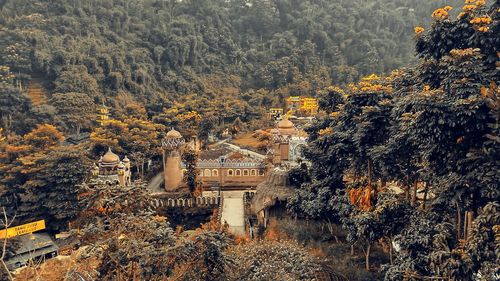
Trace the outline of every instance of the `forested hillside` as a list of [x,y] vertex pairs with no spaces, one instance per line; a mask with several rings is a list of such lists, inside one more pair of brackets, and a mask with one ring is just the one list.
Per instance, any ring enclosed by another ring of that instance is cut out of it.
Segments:
[[[17,272],[16,280],[172,280],[253,281],[284,280],[487,281],[500,279],[500,129],[500,0],[421,1],[415,0],[277,0],[273,1],[183,0],[0,0],[0,212],[0,229],[15,226],[20,237],[1,236],[0,280],[15,280],[4,262],[25,254],[16,253],[24,237],[31,241],[35,235],[21,237],[24,223],[45,219],[47,235],[59,237],[61,259],[48,259]],[[311,118],[265,118],[271,106],[281,106],[289,95],[317,96],[319,109]],[[242,140],[256,142],[266,155],[244,149]],[[166,181],[178,177],[178,186],[156,185],[157,178]]]
[[[206,0],[200,1],[152,0],[115,0],[93,1],[61,0],[50,1],[34,0],[7,0],[0,3],[0,62],[3,77],[12,74],[9,85],[2,85],[2,99],[0,106],[4,128],[24,132],[35,124],[49,121],[57,123],[61,129],[74,131],[68,121],[61,117],[64,104],[54,93],[79,93],[90,97],[90,103],[99,104],[105,102],[117,108],[135,102],[145,106],[150,117],[164,114],[164,108],[177,107],[181,113],[195,108],[204,115],[223,101],[229,105],[223,112],[226,119],[231,121],[238,117],[248,121],[261,113],[257,108],[280,104],[284,96],[291,94],[313,95],[315,91],[332,83],[347,84],[368,73],[386,73],[411,61],[413,53],[412,32],[414,26],[425,21],[435,8],[454,1],[372,0],[313,1],[283,0],[266,1],[262,0],[239,1]],[[15,85],[27,89],[32,81],[28,97],[20,95]],[[187,106],[176,104],[192,100],[188,95],[196,95],[196,102]],[[170,125],[161,115],[157,121]]]

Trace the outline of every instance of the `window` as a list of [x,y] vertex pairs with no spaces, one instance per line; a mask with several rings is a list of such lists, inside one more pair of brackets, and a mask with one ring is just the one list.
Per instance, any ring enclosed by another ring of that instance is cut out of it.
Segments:
[[235,176],[241,176],[241,170],[239,169],[237,169],[235,173]]
[[256,170],[254,169],[252,169],[250,173],[251,176],[256,176],[257,174]]
[[211,171],[209,169],[205,169],[204,172],[204,176],[207,177],[211,177]]
[[264,170],[259,170],[259,176],[264,176]]
[[234,173],[232,169],[229,169],[228,172],[228,176],[234,176]]
[[246,169],[244,169],[243,172],[243,176],[249,176],[249,171]]
[[199,176],[202,177],[204,177],[203,170],[200,170],[199,172]]
[[218,175],[218,170],[214,169],[212,171],[212,175],[213,177],[217,177]]

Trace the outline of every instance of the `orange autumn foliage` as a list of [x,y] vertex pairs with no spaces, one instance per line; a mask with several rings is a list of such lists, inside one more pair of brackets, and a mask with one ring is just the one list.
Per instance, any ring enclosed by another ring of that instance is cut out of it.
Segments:
[[371,210],[372,206],[372,188],[368,186],[369,187],[362,188],[364,187],[350,189],[348,193],[351,204],[355,205],[356,206],[361,210],[363,211],[367,211]]
[[270,240],[274,241],[285,240],[289,238],[285,233],[280,230],[276,221],[275,220],[271,220],[268,225],[267,228],[264,238],[266,240]]
[[43,149],[54,146],[58,144],[64,140],[64,136],[55,126],[48,124],[39,124],[36,128],[29,133],[24,136],[24,141],[31,146],[36,147]]

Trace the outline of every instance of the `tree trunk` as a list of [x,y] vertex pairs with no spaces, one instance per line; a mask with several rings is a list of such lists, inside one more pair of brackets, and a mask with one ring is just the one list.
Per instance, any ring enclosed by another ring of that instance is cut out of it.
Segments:
[[457,232],[457,239],[461,240],[461,214],[460,209],[458,205],[458,203],[456,204],[457,206],[457,222],[456,226]]
[[80,136],[81,130],[82,125],[81,124],[77,124],[77,128],[75,129],[77,129],[76,134],[77,134],[77,138],[81,137]]
[[373,189],[372,184],[373,164],[371,158],[368,161],[368,185],[371,190],[373,190],[373,203],[372,207],[374,208],[377,202],[377,189],[376,185]]
[[470,238],[472,231],[473,213],[472,211],[467,211],[465,212],[464,223],[464,231],[465,241],[468,241],[469,237]]
[[382,179],[381,182],[381,187],[384,188],[387,186],[387,180],[386,179]]
[[411,205],[412,207],[416,206],[417,198],[417,189],[418,181],[415,180],[412,187],[411,201]]
[[428,192],[429,186],[428,188],[428,184],[426,181],[424,184],[424,193],[423,200],[422,209],[425,210],[426,208],[426,204]]
[[372,188],[372,161],[370,160],[368,160],[368,187],[371,188]]
[[141,180],[143,183],[144,179],[144,167],[145,161],[144,158],[141,162]]
[[392,237],[389,237],[389,252],[390,260],[390,264],[393,265],[393,252]]
[[351,256],[354,256],[355,253],[354,248],[354,244],[351,244]]
[[468,225],[467,226],[468,222],[468,218],[467,220],[468,214],[467,216],[468,211],[465,211],[464,216],[463,230],[464,240],[467,241],[468,239],[467,233]]
[[408,203],[410,202],[409,190],[409,186],[407,185],[406,185],[402,188],[404,188],[405,196],[405,202]]
[[469,225],[468,233],[469,237],[472,236],[473,225],[474,215],[474,211],[470,211],[469,213],[468,220],[469,220],[468,227]]
[[371,247],[371,243],[369,243],[365,253],[365,264],[366,266],[365,268],[368,272],[370,269],[370,257]]

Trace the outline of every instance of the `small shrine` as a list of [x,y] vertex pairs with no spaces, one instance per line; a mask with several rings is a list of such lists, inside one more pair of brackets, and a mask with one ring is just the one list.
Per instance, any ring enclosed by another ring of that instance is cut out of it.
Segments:
[[131,165],[130,161],[127,156],[122,159],[109,148],[107,152],[100,158],[97,165],[95,163],[92,173],[94,177],[105,182],[109,184],[118,184],[122,186],[126,186],[131,184]]

